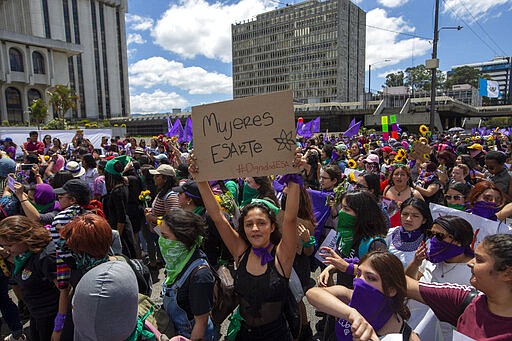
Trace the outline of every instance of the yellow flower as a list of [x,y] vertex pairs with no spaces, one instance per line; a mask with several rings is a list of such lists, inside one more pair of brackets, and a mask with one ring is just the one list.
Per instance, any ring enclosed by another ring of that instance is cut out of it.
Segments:
[[419,140],[420,143],[424,144],[428,144],[428,140],[424,137],[420,137]]
[[48,161],[50,157],[49,155],[45,155],[44,158],[45,161]]
[[178,140],[178,137],[176,136],[172,136],[171,138],[171,142],[172,140],[173,142]]
[[218,203],[221,203],[222,201],[221,197],[218,195],[214,195],[215,198]]
[[430,155],[427,153],[426,152],[423,156],[424,159],[429,160],[430,159]]
[[352,172],[350,173],[349,174],[349,180],[350,182],[355,183],[356,181],[356,180],[355,176],[353,172]]
[[424,136],[429,130],[429,128],[425,125],[420,125],[419,130],[420,133]]
[[394,159],[395,162],[400,163],[404,161],[405,156],[403,155],[398,155],[398,152]]
[[395,158],[396,159],[397,157],[401,157],[402,158],[406,157],[406,153],[404,149],[400,148],[397,152],[397,154]]
[[121,127],[126,127],[126,124],[121,124]]
[[355,160],[351,159],[349,159],[347,163],[349,168],[354,169],[356,168],[357,164],[357,162]]

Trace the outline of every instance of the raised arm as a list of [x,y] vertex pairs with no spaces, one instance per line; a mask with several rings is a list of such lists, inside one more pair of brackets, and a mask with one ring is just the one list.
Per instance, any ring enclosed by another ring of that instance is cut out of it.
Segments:
[[426,304],[422,297],[419,290],[419,285],[417,280],[412,278],[408,276],[406,276],[407,286],[407,297],[415,300],[421,303],[422,303]]
[[[247,248],[248,244],[241,238],[237,231],[232,228],[224,214],[212,191],[207,181],[198,181],[197,184],[206,210],[215,224],[216,227],[223,241],[235,259],[239,259],[239,258]],[[189,172],[195,180],[198,174],[198,169],[194,160],[193,154],[190,159]],[[239,227],[243,229],[243,226]]]
[[276,253],[283,269],[285,273],[283,275],[288,278],[290,275],[294,260],[297,244],[297,217],[299,205],[300,187],[296,181],[302,180],[300,173],[292,175],[288,175],[289,179],[288,184],[288,191],[286,204],[286,208],[284,214],[281,240],[277,247]]

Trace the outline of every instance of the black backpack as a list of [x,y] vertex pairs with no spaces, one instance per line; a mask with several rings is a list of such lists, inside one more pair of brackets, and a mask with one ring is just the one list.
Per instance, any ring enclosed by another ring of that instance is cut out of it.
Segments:
[[142,260],[138,259],[131,259],[124,255],[116,255],[115,258],[121,261],[125,261],[132,269],[137,279],[138,286],[139,290],[139,293],[147,296],[151,297],[152,291],[152,287],[153,283],[150,271],[148,267],[144,264]]

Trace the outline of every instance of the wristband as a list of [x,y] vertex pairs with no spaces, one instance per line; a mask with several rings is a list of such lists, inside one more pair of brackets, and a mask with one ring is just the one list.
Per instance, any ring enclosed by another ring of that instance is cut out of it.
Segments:
[[66,314],[62,313],[57,313],[57,314],[54,321],[54,331],[57,332],[62,331],[66,318]]
[[314,246],[316,245],[316,241],[315,236],[310,236],[310,237],[309,241],[305,242],[303,240],[302,244],[303,248]]
[[354,266],[359,263],[359,259],[356,257],[352,258],[345,258],[343,259],[349,263],[345,271],[345,273],[349,274],[350,275],[354,275]]

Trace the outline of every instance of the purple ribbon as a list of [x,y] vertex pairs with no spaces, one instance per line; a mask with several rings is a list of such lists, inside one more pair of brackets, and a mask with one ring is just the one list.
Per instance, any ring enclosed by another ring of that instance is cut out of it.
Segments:
[[272,248],[273,244],[270,242],[268,246],[263,248],[256,248],[252,247],[252,249],[255,255],[260,258],[260,264],[263,265],[267,264],[269,262],[274,260],[274,257],[272,256],[268,250]]

